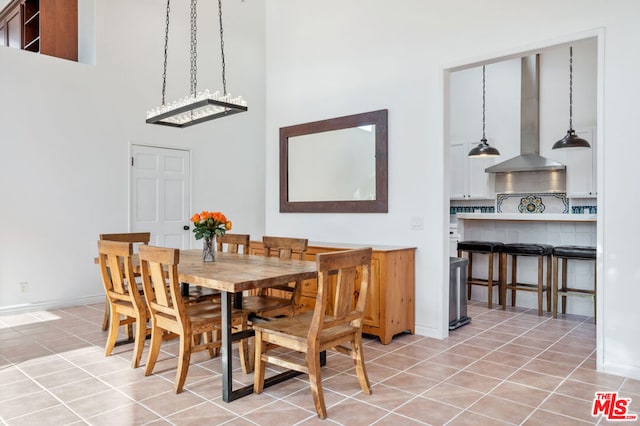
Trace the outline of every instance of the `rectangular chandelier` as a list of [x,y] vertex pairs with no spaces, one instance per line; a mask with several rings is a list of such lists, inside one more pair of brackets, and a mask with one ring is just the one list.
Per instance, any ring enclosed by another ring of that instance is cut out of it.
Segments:
[[182,128],[218,118],[246,111],[248,110],[246,101],[240,96],[232,99],[230,94],[222,96],[217,92],[210,94],[208,89],[204,93],[200,93],[196,96],[189,96],[166,105],[163,105],[147,112],[147,118],[146,123]]

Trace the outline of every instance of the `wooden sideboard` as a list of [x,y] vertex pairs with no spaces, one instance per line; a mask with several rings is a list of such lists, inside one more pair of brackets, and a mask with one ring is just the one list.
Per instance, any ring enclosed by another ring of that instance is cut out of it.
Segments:
[[[372,261],[372,279],[369,291],[367,307],[363,324],[363,333],[378,336],[383,344],[390,344],[394,335],[404,332],[415,333],[415,247],[373,246]],[[364,247],[360,245],[334,243],[320,243],[310,242],[304,259],[315,261],[315,254]],[[301,301],[301,310],[308,310],[314,307],[317,288],[317,280],[306,280],[303,284],[303,289]],[[263,255],[264,251],[262,241],[250,241],[250,254]]]

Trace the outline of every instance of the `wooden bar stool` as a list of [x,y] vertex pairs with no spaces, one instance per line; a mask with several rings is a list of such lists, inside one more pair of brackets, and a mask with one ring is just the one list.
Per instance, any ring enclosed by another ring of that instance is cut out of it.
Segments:
[[[557,318],[558,296],[562,297],[562,314],[566,313],[566,304],[567,296],[584,296],[593,297],[594,307],[594,323],[596,320],[596,290],[597,286],[596,281],[597,272],[596,257],[596,251],[595,247],[589,246],[556,246],[553,250],[553,318]],[[571,287],[567,287],[567,264],[568,260],[581,260],[592,261],[594,264],[594,272],[593,289],[586,289]],[[558,265],[560,258],[562,261],[562,279],[560,289],[558,285],[559,270]]]
[[[492,294],[493,286],[498,285],[499,303],[504,305],[503,293],[500,289],[503,280],[500,271],[502,270],[500,254],[504,245],[503,243],[490,241],[462,241],[457,243],[457,253],[458,257],[463,257],[464,252],[468,253],[468,271],[467,275],[468,295],[470,301],[472,289],[472,285],[481,285],[487,287],[488,291],[488,308],[492,309],[493,292]],[[479,278],[473,276],[473,254],[488,254],[487,269],[487,279]],[[494,280],[494,255],[495,253],[499,260],[498,269],[498,280]]]
[[[511,282],[506,282],[502,288],[503,294],[502,296],[505,301],[502,308],[505,309],[506,301],[506,293],[507,289],[511,289],[512,301],[512,306],[515,306],[516,300],[516,292],[519,290],[536,292],[538,296],[538,315],[542,316],[542,305],[543,293],[547,292],[547,311],[551,311],[551,265],[553,246],[545,244],[505,244],[501,255],[502,259],[502,264],[504,269],[500,274],[506,277],[507,256],[511,255],[512,261]],[[534,256],[538,258],[537,283],[535,284],[526,283],[517,281],[517,260],[519,256]],[[544,281],[544,262],[545,258],[547,272],[546,285]]]

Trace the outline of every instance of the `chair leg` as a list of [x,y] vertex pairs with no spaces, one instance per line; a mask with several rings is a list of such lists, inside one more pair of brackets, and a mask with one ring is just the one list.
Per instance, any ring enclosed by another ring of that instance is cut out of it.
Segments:
[[489,253],[488,256],[488,263],[489,261],[488,270],[487,284],[488,292],[488,309],[492,309],[493,294],[492,289],[493,291],[493,253]]
[[105,356],[109,356],[111,354],[116,342],[120,325],[119,314],[113,313],[110,317],[110,324],[109,331],[105,348]]
[[544,257],[542,256],[538,256],[538,287],[537,291],[538,307],[538,316],[542,316],[543,294],[544,289],[543,284],[543,279],[544,273],[543,275]]
[[136,321],[136,333],[134,341],[134,345],[132,361],[132,368],[136,368],[139,366],[142,354],[144,348],[144,344],[146,337],[146,318],[138,318]]
[[[241,364],[242,371],[246,374],[253,372],[254,366],[254,358],[255,354],[251,351],[255,349],[255,345],[250,345],[251,338],[244,338],[239,341],[239,353]],[[248,329],[247,323],[243,320],[240,326],[240,332]]]
[[149,347],[149,352],[146,366],[145,371],[145,376],[149,376],[152,372],[158,357],[160,349],[160,345],[162,341],[163,330],[157,327],[153,323],[152,328],[151,339]]
[[190,360],[191,351],[192,343],[192,337],[188,335],[180,335],[178,366],[176,374],[176,379],[175,383],[174,388],[176,394],[182,392],[188,371]]
[[552,291],[553,295],[552,310],[552,317],[557,319],[558,301],[558,259],[555,255],[553,258]]
[[254,393],[258,394],[262,393],[264,387],[265,363],[261,358],[265,348],[265,344],[262,340],[262,334],[260,331],[256,331],[254,338],[254,350],[255,354],[254,369]]
[[547,312],[551,312],[551,279],[552,267],[551,269],[552,256],[548,254],[546,261],[547,273],[546,280],[546,284],[545,289],[546,287],[547,305]]
[[109,313],[110,309],[108,300],[105,300],[105,306],[103,319],[102,328],[103,331],[106,331],[108,327],[109,321]]
[[309,380],[312,394],[318,417],[321,419],[326,419],[327,415],[322,386],[322,381],[320,367],[319,351],[317,347],[310,346],[306,355]]
[[473,263],[472,265],[473,258],[473,254],[472,252],[468,252],[468,267],[467,276],[468,284],[467,282],[468,290],[468,300],[471,300],[472,290],[472,285],[470,281],[472,279],[473,275]]
[[506,287],[507,281],[506,277],[507,271],[507,264],[506,266],[507,259],[507,255],[504,253],[500,253],[500,259],[499,264],[500,272],[499,270],[500,288],[500,295],[502,306],[502,310],[506,310]]
[[562,302],[562,313],[565,314],[566,312],[566,307],[567,299],[566,295],[567,287],[567,264],[568,260],[564,257],[562,260],[562,289],[563,293]]
[[511,290],[512,300],[512,307],[515,307],[516,303],[516,298],[517,276],[517,257],[516,255],[512,255],[512,280],[511,284],[512,286]]
[[352,342],[352,357],[354,361],[356,368],[356,373],[362,390],[364,394],[369,395],[371,394],[371,389],[369,380],[366,372],[363,349],[362,339],[361,334],[357,334]]

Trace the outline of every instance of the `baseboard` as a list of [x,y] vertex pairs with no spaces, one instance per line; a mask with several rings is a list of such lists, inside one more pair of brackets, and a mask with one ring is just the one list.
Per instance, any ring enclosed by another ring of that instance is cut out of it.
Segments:
[[105,299],[105,295],[96,295],[94,296],[90,296],[67,299],[56,300],[7,306],[5,307],[0,307],[0,315],[7,315],[54,309],[59,309],[89,304],[104,303]]
[[[424,326],[416,323],[415,328],[415,334],[422,336],[434,338],[438,339],[442,339],[446,338],[449,334],[443,334],[442,330],[431,327]],[[447,331],[448,333],[448,328]]]
[[629,378],[636,380],[640,380],[640,368],[636,367],[637,366],[622,365],[618,363],[609,363],[605,362],[602,367],[600,372],[624,377]]

